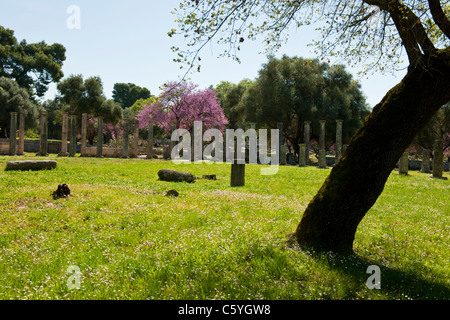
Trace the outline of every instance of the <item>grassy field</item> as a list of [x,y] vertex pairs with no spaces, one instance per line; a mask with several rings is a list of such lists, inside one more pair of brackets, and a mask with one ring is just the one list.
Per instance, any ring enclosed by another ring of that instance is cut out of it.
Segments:
[[[57,170],[40,172],[4,172],[6,162],[15,159],[39,159],[35,157],[0,157],[0,299],[450,299],[450,251],[449,246],[450,222],[450,181],[432,179],[426,174],[415,172],[405,178],[393,172],[382,195],[360,224],[356,237],[355,256],[316,255],[302,251],[288,239],[288,234],[295,230],[305,208],[330,171],[314,168],[282,167],[276,176],[260,176],[260,166],[247,164],[246,187],[236,188],[229,187],[230,164],[176,165],[170,162],[142,160],[59,158]],[[194,184],[158,182],[157,171],[164,168],[190,172],[197,176],[216,173],[218,181],[198,180]],[[381,290],[369,290],[366,285],[369,264],[381,267]],[[51,195],[59,183],[67,183],[73,193],[69,198],[54,200]],[[71,265],[80,269],[80,289],[70,289],[74,275],[66,272]],[[181,195],[177,198],[164,197],[165,191],[176,188]]]

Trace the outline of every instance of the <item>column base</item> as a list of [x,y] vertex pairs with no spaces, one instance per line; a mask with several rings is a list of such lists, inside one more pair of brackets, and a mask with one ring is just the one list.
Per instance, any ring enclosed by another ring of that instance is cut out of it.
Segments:
[[58,154],[58,157],[69,157],[69,153],[67,152],[62,152]]
[[430,178],[435,179],[444,180],[448,180],[448,177],[445,177],[441,176],[443,177],[434,176],[430,176]]

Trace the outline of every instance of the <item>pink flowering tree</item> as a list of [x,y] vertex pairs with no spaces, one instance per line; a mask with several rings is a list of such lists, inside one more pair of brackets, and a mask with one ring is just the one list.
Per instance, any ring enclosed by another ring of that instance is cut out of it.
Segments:
[[162,129],[168,134],[171,134],[172,124],[176,124],[176,128],[185,129],[192,132],[194,121],[202,121],[204,125],[204,130],[210,129],[219,126],[219,129],[223,131],[228,121],[214,91],[210,89],[199,90],[197,85],[187,82],[171,82],[164,85],[164,90],[155,102],[144,106],[143,110],[138,113],[137,117],[141,129],[148,129],[149,120]]

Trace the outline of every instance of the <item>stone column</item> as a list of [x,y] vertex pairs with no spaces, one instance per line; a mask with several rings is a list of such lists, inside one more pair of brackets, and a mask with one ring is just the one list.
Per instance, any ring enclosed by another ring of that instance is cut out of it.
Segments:
[[279,162],[280,160],[280,165],[286,165],[287,161],[286,159],[287,155],[287,149],[285,145],[281,145],[280,148],[280,157]]
[[82,114],[81,133],[81,155],[82,157],[86,156],[86,147],[87,129],[87,114],[85,113]]
[[325,128],[326,120],[319,120],[320,126],[319,146],[319,151],[322,150],[326,150],[325,143]]
[[133,123],[134,125],[133,138],[133,145],[132,150],[133,148],[132,156],[133,158],[137,158],[139,154],[139,121],[135,119]]
[[11,112],[10,115],[10,127],[9,146],[9,155],[12,156],[16,155],[16,150],[17,142],[16,137],[17,139],[17,112]]
[[223,137],[223,142],[222,140],[223,148],[223,163],[226,163],[227,161],[227,149],[228,151],[227,144],[227,132],[228,126],[227,124],[224,128]]
[[326,159],[326,151],[324,150],[319,150],[319,168],[321,169],[325,169],[327,168]]
[[99,158],[103,157],[103,117],[98,117],[98,123],[97,142],[97,152],[96,157]]
[[431,173],[430,166],[430,150],[428,149],[423,149],[422,161],[421,170],[422,173]]
[[59,154],[57,155],[60,157],[66,157],[69,155],[67,151],[68,131],[68,115],[67,113],[63,113],[62,118],[62,129],[61,146],[61,150]]
[[306,145],[304,144],[299,144],[299,167],[305,167],[306,165]]
[[153,123],[149,122],[148,133],[148,138],[147,155],[147,159],[153,159],[153,154],[154,136]]
[[311,136],[310,126],[311,122],[309,121],[305,121],[304,124],[304,136],[305,152],[305,165],[309,165],[310,143],[310,134]]
[[21,111],[19,117],[19,138],[17,150],[17,155],[24,155],[24,151],[25,133],[25,115],[23,111]]
[[337,125],[336,134],[336,159],[335,163],[336,165],[339,161],[342,155],[342,128],[343,120],[336,120]]
[[237,139],[235,139],[234,142],[234,149],[235,151],[234,156],[234,160],[231,166],[231,187],[237,187],[244,186],[245,184],[245,163],[243,164],[238,164],[237,159],[238,159],[237,152]]
[[77,144],[76,137],[76,128],[77,130],[76,123],[76,115],[70,115],[70,141],[69,156],[71,157],[75,157],[76,155]]
[[435,140],[434,146],[433,165],[432,176],[435,178],[442,178],[443,172],[443,141],[442,136]]
[[41,111],[40,134],[40,150],[38,154],[38,155],[43,156],[47,156],[48,154],[48,113],[45,111]]
[[[168,159],[171,159],[172,152],[176,145],[176,141],[174,141],[170,140],[169,144]],[[173,133],[176,129],[176,124],[173,123],[171,126],[171,133],[169,139],[171,139]]]
[[407,153],[403,153],[400,159],[399,164],[399,174],[406,175],[408,175],[408,171],[409,159],[408,160],[409,154]]
[[126,158],[125,159],[129,157],[128,155],[129,147],[129,120],[124,120],[123,125],[124,129],[124,133],[123,137],[124,141],[123,142],[123,154],[122,158]]
[[284,145],[283,127],[283,123],[282,122],[278,122],[277,124],[277,128],[279,132],[279,146],[282,147],[280,146]]

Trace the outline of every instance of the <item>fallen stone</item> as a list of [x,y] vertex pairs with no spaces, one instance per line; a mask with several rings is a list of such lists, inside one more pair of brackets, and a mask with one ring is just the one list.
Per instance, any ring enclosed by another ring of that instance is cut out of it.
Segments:
[[178,197],[179,195],[179,193],[175,190],[169,190],[168,192],[167,190],[166,196],[171,197]]
[[37,160],[35,161],[31,160],[27,160],[25,161],[13,161],[7,162],[7,164],[5,170],[8,171],[26,171],[30,170],[34,171],[41,170],[51,170],[56,168],[57,167],[57,163],[56,161],[44,160]]
[[195,178],[193,174],[183,172],[166,169],[163,169],[158,172],[159,179],[163,181],[176,182],[184,182],[191,183],[195,181]]
[[71,192],[67,184],[59,184],[57,190],[52,193],[54,199],[65,198],[67,198],[71,193]]

